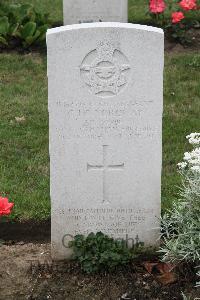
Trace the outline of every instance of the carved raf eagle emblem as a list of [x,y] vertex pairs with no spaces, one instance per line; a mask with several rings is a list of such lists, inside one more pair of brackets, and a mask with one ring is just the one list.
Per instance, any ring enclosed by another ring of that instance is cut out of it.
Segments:
[[84,59],[80,67],[81,75],[85,83],[89,88],[92,93],[98,96],[103,97],[108,97],[117,95],[127,84],[128,82],[127,78],[130,70],[130,66],[128,60],[124,54],[120,50],[115,48],[111,43],[107,42],[101,42],[96,49],[88,53]]

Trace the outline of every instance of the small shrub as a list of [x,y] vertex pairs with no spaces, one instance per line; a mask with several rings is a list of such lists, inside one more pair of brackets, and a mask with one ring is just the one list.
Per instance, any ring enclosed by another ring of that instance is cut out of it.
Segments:
[[129,263],[132,257],[131,251],[126,245],[125,241],[115,240],[100,232],[96,233],[90,233],[86,238],[82,235],[77,235],[74,240],[75,241],[70,242],[70,246],[73,250],[74,254],[73,253],[73,258],[79,262],[83,271],[87,273],[94,273],[102,271],[110,271],[114,270],[117,266],[121,266],[125,265]]
[[191,42],[187,34],[187,30],[191,28],[200,28],[200,20],[199,16],[200,4],[199,0],[149,0],[149,13],[155,25],[163,27],[170,35],[174,39],[183,44]]
[[19,4],[11,4],[7,5],[3,4],[0,4],[0,45],[8,48],[12,48],[19,47],[28,48],[33,45],[39,45],[44,44],[46,37],[46,32],[49,26],[48,14],[42,14],[37,11],[32,5],[28,4],[23,5]]
[[191,145],[193,146],[193,150],[184,154],[183,162],[178,164],[179,171],[183,179],[183,186],[180,193],[181,197],[181,201],[174,202],[172,210],[165,214],[164,215],[162,221],[164,245],[160,251],[164,254],[164,259],[172,261],[184,261],[194,263],[198,267],[200,260],[200,133],[193,133],[186,137]]

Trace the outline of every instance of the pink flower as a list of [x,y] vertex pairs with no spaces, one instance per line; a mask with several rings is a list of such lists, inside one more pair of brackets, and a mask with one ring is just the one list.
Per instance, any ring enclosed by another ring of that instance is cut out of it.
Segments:
[[7,198],[0,197],[0,216],[9,215],[11,212],[12,207],[13,209],[14,203],[9,203]]
[[151,13],[155,13],[155,14],[159,13],[163,13],[166,8],[166,4],[165,4],[164,0],[150,0],[149,8],[151,12]]
[[196,9],[197,7],[197,5],[196,0],[182,0],[179,4],[181,8],[187,11],[190,10]]
[[183,19],[185,18],[183,13],[181,12],[173,12],[172,15],[172,23],[176,24],[177,23],[178,23]]

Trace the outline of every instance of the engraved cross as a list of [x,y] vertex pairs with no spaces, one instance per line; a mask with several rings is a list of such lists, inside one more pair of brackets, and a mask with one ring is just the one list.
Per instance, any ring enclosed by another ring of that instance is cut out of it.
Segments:
[[107,160],[108,152],[108,145],[103,145],[103,164],[101,165],[95,165],[87,164],[87,171],[97,171],[95,170],[102,171],[103,173],[103,203],[109,203],[108,196],[108,188],[107,184],[106,175],[108,171],[122,171],[124,168],[124,163],[120,164],[112,165],[109,164]]

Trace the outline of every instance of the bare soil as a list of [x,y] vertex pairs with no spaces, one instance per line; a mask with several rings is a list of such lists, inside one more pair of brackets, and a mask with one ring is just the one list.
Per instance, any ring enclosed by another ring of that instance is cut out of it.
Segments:
[[166,33],[165,36],[165,51],[168,53],[184,53],[199,52],[200,50],[200,29],[193,29],[195,28],[188,30],[187,35],[189,41],[191,41],[185,44],[181,44],[176,41],[169,36],[170,35]]
[[88,275],[84,274],[76,263],[71,261],[65,262],[52,262],[50,252],[50,221],[40,223],[33,222],[16,224],[12,223],[1,224],[0,237],[5,240],[5,244],[0,247],[0,300],[19,300],[23,299],[38,300],[50,299],[59,300],[91,300],[91,299],[104,300],[182,300],[181,291],[193,298],[200,296],[200,291],[194,287],[196,279],[194,273],[188,269],[177,272],[177,281],[172,284],[164,285],[159,282],[154,275],[149,273],[144,269],[143,264],[147,258],[144,257],[123,269],[119,269],[115,272],[110,274]]
[[18,222],[6,222],[0,223],[0,239],[4,240],[7,244],[11,244],[23,241],[25,243],[33,242],[36,243],[50,243],[51,237],[51,221],[49,220],[42,221],[38,222],[33,220],[28,220],[30,221]]

